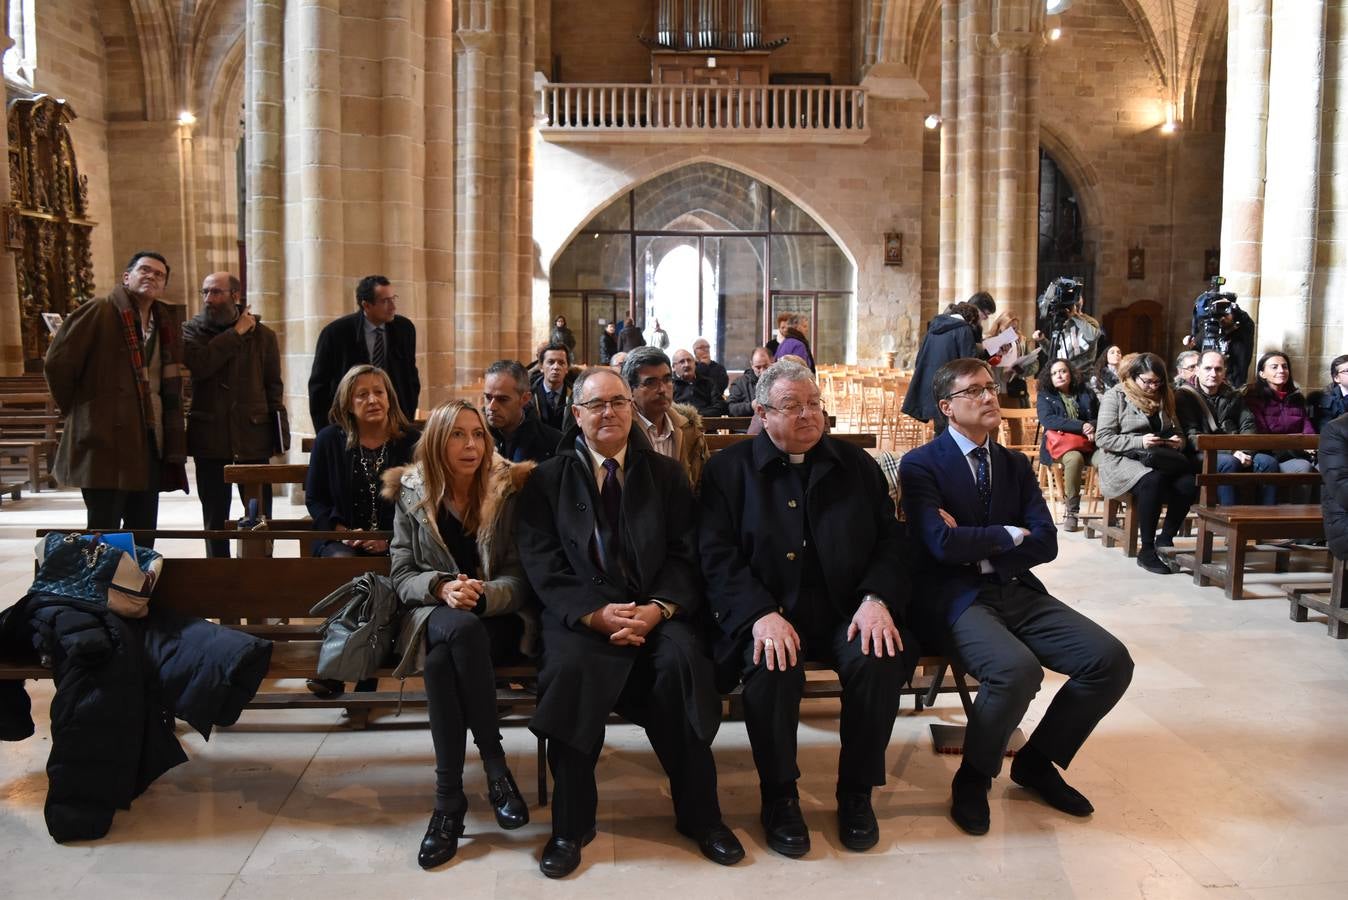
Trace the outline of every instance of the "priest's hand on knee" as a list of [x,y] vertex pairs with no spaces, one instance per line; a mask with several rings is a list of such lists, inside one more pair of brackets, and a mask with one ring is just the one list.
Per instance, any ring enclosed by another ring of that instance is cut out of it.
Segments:
[[760,617],[754,624],[752,630],[754,644],[753,653],[753,663],[757,665],[764,660],[769,670],[785,670],[796,665],[800,643],[799,636],[789,621],[779,613],[773,612]]
[[859,606],[849,625],[846,639],[850,641],[860,634],[861,638],[861,650],[864,655],[869,655],[873,651],[876,656],[898,656],[903,649],[901,637],[887,606],[879,597],[868,596]]

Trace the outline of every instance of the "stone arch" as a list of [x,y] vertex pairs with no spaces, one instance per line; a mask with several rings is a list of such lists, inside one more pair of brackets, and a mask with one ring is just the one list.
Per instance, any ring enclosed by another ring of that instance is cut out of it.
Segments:
[[1083,213],[1083,220],[1087,223],[1085,231],[1088,240],[1092,239],[1091,234],[1098,226],[1102,204],[1099,194],[1100,176],[1094,167],[1084,156],[1067,135],[1048,123],[1040,121],[1040,145],[1051,155],[1058,166],[1066,175],[1079,195],[1078,201]]
[[135,28],[144,85],[145,117],[147,121],[159,121],[176,117],[182,99],[180,91],[178,42],[173,13],[167,0],[128,0]]
[[1224,107],[1228,34],[1228,10],[1225,4],[1213,4],[1200,9],[1201,18],[1193,28],[1188,54],[1189,64],[1184,95],[1184,120],[1191,130],[1206,131],[1220,131],[1224,129],[1225,115]]
[[574,223],[562,239],[544,251],[548,254],[542,265],[543,272],[549,272],[561,254],[592,218],[625,193],[669,172],[698,163],[711,163],[739,172],[764,183],[809,214],[843,251],[853,266],[857,267],[860,236],[851,233],[851,229],[837,227],[831,220],[842,219],[827,201],[815,202],[809,199],[809,187],[796,179],[765,173],[760,167],[751,167],[726,157],[708,153],[704,153],[669,161],[665,160],[645,162],[623,173],[623,177],[610,183],[600,201],[591,203],[588,208]]

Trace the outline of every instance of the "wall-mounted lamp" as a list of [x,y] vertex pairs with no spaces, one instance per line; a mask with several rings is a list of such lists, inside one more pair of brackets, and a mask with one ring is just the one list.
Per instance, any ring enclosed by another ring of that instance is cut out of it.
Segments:
[[1054,27],[1049,31],[1048,36],[1050,41],[1058,41],[1062,36],[1062,29],[1058,27]]
[[1160,130],[1163,135],[1171,135],[1175,133],[1177,129],[1177,125],[1174,115],[1174,104],[1167,104],[1165,122],[1161,125]]
[[942,120],[940,116],[933,113],[924,118],[924,127],[929,130],[934,130],[940,127]]
[[185,126],[190,126],[196,123],[197,120],[195,115],[189,111],[185,110],[180,112],[178,119],[178,124]]

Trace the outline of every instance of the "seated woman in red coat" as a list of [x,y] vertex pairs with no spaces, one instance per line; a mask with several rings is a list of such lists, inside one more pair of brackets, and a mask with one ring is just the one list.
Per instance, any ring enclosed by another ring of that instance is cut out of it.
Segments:
[[[1245,389],[1244,399],[1247,407],[1254,416],[1258,434],[1316,434],[1305,397],[1292,378],[1289,357],[1283,351],[1273,350],[1265,353],[1258,359],[1255,378]],[[1315,469],[1306,451],[1282,450],[1272,454],[1276,458],[1279,472],[1305,474]],[[1303,501],[1307,492],[1298,488]]]

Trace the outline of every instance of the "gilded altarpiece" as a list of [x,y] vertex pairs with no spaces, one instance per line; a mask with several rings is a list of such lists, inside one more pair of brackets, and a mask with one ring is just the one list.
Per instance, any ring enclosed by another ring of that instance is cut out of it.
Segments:
[[64,316],[94,295],[94,285],[91,237],[95,222],[89,219],[88,178],[80,174],[67,124],[77,117],[69,103],[43,95],[10,101],[7,116],[11,197],[5,212],[4,233],[7,247],[15,252],[25,369],[39,372],[51,336],[42,315],[52,313]]

